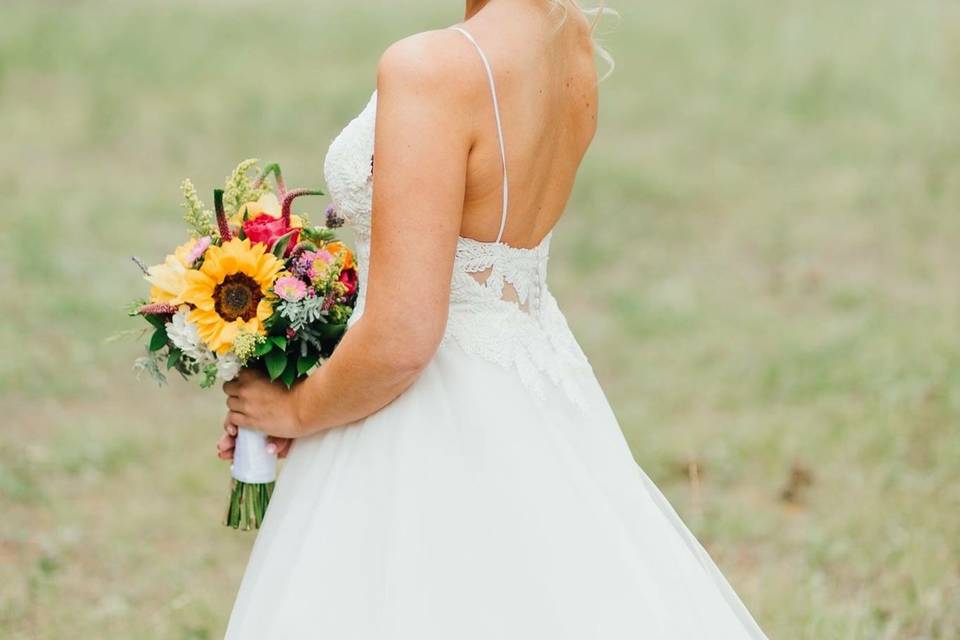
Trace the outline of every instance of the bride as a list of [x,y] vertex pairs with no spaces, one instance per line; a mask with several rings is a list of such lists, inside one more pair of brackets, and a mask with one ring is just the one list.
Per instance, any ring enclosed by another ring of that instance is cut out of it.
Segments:
[[366,106],[331,145],[324,165],[335,207],[356,232],[361,298],[337,352],[307,380],[289,391],[249,372],[224,386],[229,410],[219,447],[221,458],[231,458],[237,424],[270,433],[273,450],[288,457],[250,558],[227,630],[228,639],[597,640],[765,638],[710,558],[633,459],[613,413],[546,283],[550,235],[568,200],[579,164],[596,131],[598,99],[591,21],[571,0],[467,0],[465,21],[455,27],[416,35],[390,46],[379,63],[377,87]]

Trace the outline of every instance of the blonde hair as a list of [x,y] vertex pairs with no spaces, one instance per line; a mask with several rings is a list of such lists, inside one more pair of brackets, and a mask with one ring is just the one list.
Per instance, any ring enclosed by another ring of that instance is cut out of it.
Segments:
[[[554,11],[558,11],[561,16],[561,24],[566,20],[570,5],[590,19],[590,27],[591,35],[595,32],[601,20],[605,17],[618,17],[619,15],[615,10],[606,6],[605,2],[601,0],[598,6],[586,8],[580,6],[577,0],[547,0]],[[602,46],[594,36],[594,48],[596,53],[608,66],[607,70],[599,80],[604,80],[612,74],[616,65],[614,59],[607,49]]]

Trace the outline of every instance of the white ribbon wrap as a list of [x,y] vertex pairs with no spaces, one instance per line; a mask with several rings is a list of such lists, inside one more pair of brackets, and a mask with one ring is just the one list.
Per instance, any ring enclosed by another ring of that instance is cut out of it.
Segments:
[[249,484],[266,484],[276,480],[276,474],[277,460],[275,455],[267,451],[267,437],[265,433],[251,429],[240,427],[237,434],[234,452],[234,460],[231,469],[233,479]]

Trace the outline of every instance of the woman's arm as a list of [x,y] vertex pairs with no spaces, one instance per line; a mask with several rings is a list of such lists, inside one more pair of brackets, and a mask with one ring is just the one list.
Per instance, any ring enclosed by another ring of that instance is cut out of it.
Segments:
[[395,44],[384,55],[379,65],[375,164],[371,255],[364,314],[349,330],[330,359],[312,375],[289,391],[251,371],[244,372],[237,381],[224,384],[229,411],[226,422],[256,428],[274,436],[298,437],[355,421],[381,409],[409,387],[432,358],[445,330],[454,255],[461,224],[467,158],[473,141],[472,85],[461,70],[467,65],[456,33],[441,31],[421,34]]

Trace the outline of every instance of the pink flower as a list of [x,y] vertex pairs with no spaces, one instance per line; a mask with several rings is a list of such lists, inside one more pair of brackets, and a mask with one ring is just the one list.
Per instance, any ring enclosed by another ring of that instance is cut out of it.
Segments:
[[307,276],[313,281],[321,280],[328,277],[329,267],[331,263],[335,261],[335,256],[328,251],[321,249],[317,251],[305,253],[302,259],[308,265],[307,272]]
[[312,258],[311,262],[315,263],[319,260],[325,265],[329,265],[333,261],[334,257],[329,251],[322,249],[312,253]]
[[200,237],[193,246],[187,257],[187,261],[188,265],[191,265],[201,257],[209,247],[211,243],[211,238],[208,236]]
[[284,255],[288,257],[299,240],[300,228],[292,229],[284,218],[273,218],[269,213],[262,213],[255,218],[245,221],[242,226],[245,236],[255,243],[262,243],[271,251],[275,242],[288,233],[293,233]]
[[339,282],[344,285],[346,290],[345,294],[348,296],[353,294],[357,290],[358,280],[356,269],[346,269],[340,273]]
[[291,302],[296,302],[302,300],[306,295],[307,291],[306,284],[300,279],[290,276],[286,276],[278,279],[274,285],[274,291],[281,299]]

